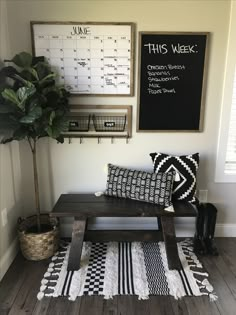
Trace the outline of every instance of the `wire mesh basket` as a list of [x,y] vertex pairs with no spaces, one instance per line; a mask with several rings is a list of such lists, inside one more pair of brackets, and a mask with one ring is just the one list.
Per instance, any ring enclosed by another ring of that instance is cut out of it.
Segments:
[[70,116],[69,119],[69,131],[89,131],[89,128],[91,116],[89,115],[79,115],[75,116]]
[[92,117],[95,130],[101,132],[121,132],[125,130],[126,122],[126,115],[109,116],[109,115],[104,116],[98,115],[93,115]]

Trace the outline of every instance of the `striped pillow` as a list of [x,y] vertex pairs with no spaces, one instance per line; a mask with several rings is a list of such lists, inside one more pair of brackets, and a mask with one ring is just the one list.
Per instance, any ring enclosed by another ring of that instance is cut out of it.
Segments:
[[133,199],[146,202],[158,204],[164,206],[165,210],[173,211],[171,199],[173,182],[175,174],[173,171],[165,173],[151,173],[123,168],[110,164],[108,164],[108,173],[106,189],[105,194],[109,196],[125,198]]

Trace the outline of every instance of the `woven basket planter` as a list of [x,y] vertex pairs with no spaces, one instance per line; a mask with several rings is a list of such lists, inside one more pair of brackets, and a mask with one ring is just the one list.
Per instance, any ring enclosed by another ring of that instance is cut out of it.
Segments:
[[59,233],[58,220],[50,218],[48,214],[41,214],[40,219],[41,225],[45,225],[49,227],[49,231],[39,233],[35,232],[29,232],[33,227],[37,226],[37,217],[36,215],[25,218],[20,218],[18,222],[18,234],[20,243],[20,247],[23,255],[26,259],[31,260],[37,261],[49,258],[57,251],[59,242]]

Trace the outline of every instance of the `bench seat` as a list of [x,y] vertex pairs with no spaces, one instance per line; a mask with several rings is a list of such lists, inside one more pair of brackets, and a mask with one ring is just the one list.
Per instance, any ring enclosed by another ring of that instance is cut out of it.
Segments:
[[[171,212],[164,211],[163,206],[150,203],[128,199],[105,196],[96,197],[94,194],[62,194],[55,205],[50,215],[56,217],[74,217],[72,236],[72,240],[68,264],[68,270],[78,270],[80,266],[80,261],[83,242],[85,240],[100,242],[107,241],[157,241],[164,238],[169,269],[180,269],[181,267],[178,254],[174,223],[174,217],[197,217],[197,208],[190,203],[185,201],[177,201],[173,203],[175,211]],[[160,219],[160,225],[159,230],[153,231],[129,231],[125,230],[121,231],[116,231],[112,230],[106,231],[91,231],[87,230],[87,220],[91,218],[96,218],[99,217],[154,217]]]

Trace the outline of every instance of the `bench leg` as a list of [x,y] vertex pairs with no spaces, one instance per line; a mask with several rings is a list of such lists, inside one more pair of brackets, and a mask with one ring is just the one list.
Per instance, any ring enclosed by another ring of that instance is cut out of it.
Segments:
[[161,219],[162,228],[166,251],[167,256],[168,266],[170,270],[176,269],[180,270],[181,268],[181,263],[179,258],[176,240],[175,230],[174,223],[174,218],[172,217],[162,216]]
[[86,227],[86,219],[83,219],[75,217],[74,220],[72,234],[72,239],[70,251],[67,270],[70,271],[74,271],[79,270],[80,266],[80,262],[82,251],[83,244],[84,234]]

